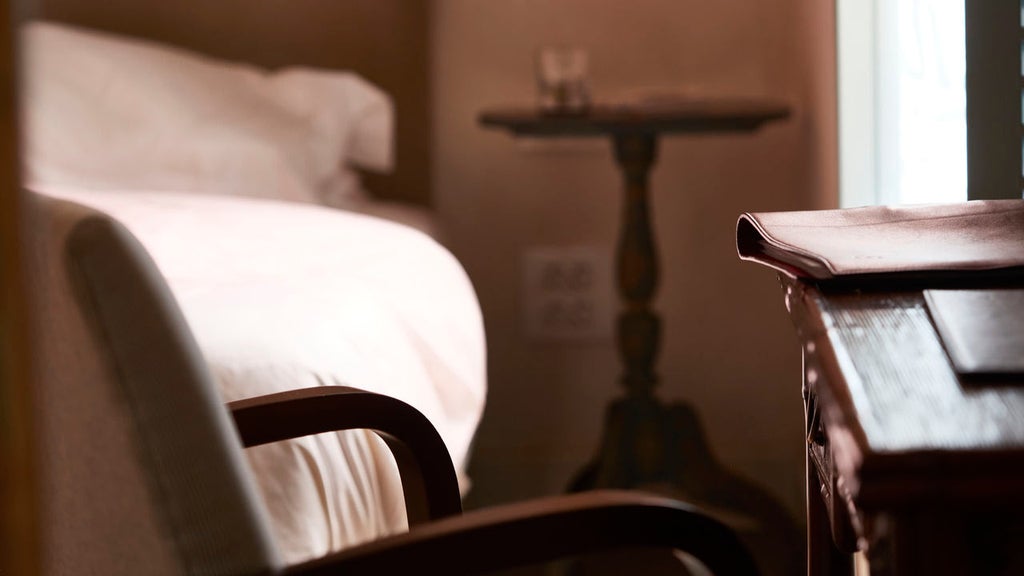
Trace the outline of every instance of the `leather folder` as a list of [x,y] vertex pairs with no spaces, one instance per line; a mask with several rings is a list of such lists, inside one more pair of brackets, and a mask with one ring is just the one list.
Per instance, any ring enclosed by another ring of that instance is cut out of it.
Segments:
[[928,309],[945,350],[956,371],[964,381],[1020,380],[1024,373],[1024,289],[962,290],[924,290]]
[[740,216],[737,226],[737,248],[740,258],[766,265],[794,278],[819,282],[841,281],[855,285],[881,280],[888,283],[920,280],[931,282],[953,279],[1024,278],[1024,200],[985,200],[946,204],[903,206],[879,206],[834,210],[746,213]]

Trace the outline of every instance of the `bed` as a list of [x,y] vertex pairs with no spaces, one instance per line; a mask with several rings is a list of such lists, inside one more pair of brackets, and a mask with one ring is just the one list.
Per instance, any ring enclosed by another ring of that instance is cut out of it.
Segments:
[[[289,389],[342,384],[395,396],[420,409],[440,431],[466,489],[465,466],[486,393],[483,325],[473,287],[456,259],[442,247],[430,212],[426,33],[428,9],[421,1],[297,2],[285,9],[276,2],[159,3],[107,2],[97,6],[64,0],[39,6],[39,21],[23,28],[26,87],[22,104],[26,130],[25,180],[30,190],[99,208],[122,222],[145,244],[176,296],[227,401]],[[369,431],[327,434],[253,449],[247,453],[286,560],[299,561],[405,529],[404,505],[395,465],[385,445]]]

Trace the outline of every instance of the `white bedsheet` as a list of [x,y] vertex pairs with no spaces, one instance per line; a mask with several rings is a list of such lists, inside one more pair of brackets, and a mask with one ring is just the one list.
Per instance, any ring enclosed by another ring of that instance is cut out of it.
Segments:
[[[485,349],[482,320],[473,288],[459,263],[437,243],[416,230],[376,218],[324,208],[273,201],[182,194],[73,191],[50,188],[38,191],[93,206],[123,222],[146,246],[173,290],[227,401],[284,390],[323,385],[349,385],[390,395],[416,406],[433,422],[448,446],[457,470],[463,472],[470,443],[483,409],[485,393]],[[370,432],[330,433],[246,451],[270,514],[283,555],[289,561],[299,561],[405,529],[404,507],[396,467],[385,445]]]

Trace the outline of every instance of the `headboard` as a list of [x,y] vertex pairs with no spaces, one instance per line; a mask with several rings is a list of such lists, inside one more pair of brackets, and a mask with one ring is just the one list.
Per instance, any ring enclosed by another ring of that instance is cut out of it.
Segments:
[[430,206],[430,92],[429,51],[430,9],[428,0],[177,0],[161,2],[134,0],[36,0],[32,16],[177,45],[216,57],[247,62],[271,68],[295,64],[355,71],[388,92],[393,97],[396,111],[396,149],[394,173],[388,175],[366,174],[363,182],[376,197]]

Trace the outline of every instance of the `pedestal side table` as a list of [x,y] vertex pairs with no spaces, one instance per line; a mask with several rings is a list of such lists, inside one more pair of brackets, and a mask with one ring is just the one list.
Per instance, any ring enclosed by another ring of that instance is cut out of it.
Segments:
[[[662,134],[680,134],[753,131],[768,122],[787,118],[790,109],[782,102],[765,99],[719,99],[692,99],[648,105],[595,106],[581,113],[563,114],[545,113],[532,108],[504,108],[484,111],[478,119],[483,126],[506,129],[519,136],[609,137],[613,143],[615,159],[624,176],[624,201],[617,257],[618,289],[622,304],[617,329],[617,346],[624,365],[622,383],[626,389],[626,402],[620,403],[608,418],[629,422],[628,430],[658,420],[662,410],[653,393],[656,382],[655,362],[660,340],[660,319],[651,306],[658,282],[658,263],[655,237],[652,229],[648,196],[648,175],[656,159],[658,139]],[[601,455],[579,475],[573,487],[579,489],[597,486],[628,487],[654,482],[673,481],[677,475],[671,462],[675,457],[665,451],[664,434],[654,433],[656,450],[639,446],[645,438],[620,438],[624,445],[612,446],[606,441]]]
[[658,286],[658,258],[649,205],[648,175],[656,160],[658,139],[663,135],[754,131],[764,124],[789,117],[789,107],[778,99],[702,98],[629,105],[596,105],[580,113],[554,114],[527,107],[498,108],[481,112],[479,122],[485,127],[505,129],[517,136],[546,137],[610,137],[615,159],[624,177],[624,200],[617,252],[618,292],[622,303],[617,325],[617,348],[623,363],[622,383],[626,393],[608,407],[602,440],[597,456],[579,471],[569,486],[570,492],[596,488],[642,488],[692,500],[748,518],[750,525],[771,526],[771,542],[760,542],[768,555],[774,555],[784,573],[792,573],[792,567],[802,563],[799,549],[790,549],[799,539],[799,530],[783,507],[759,487],[719,465],[707,443],[695,411],[687,404],[664,405],[653,392],[658,379],[655,366],[661,335],[661,320],[651,306]]

